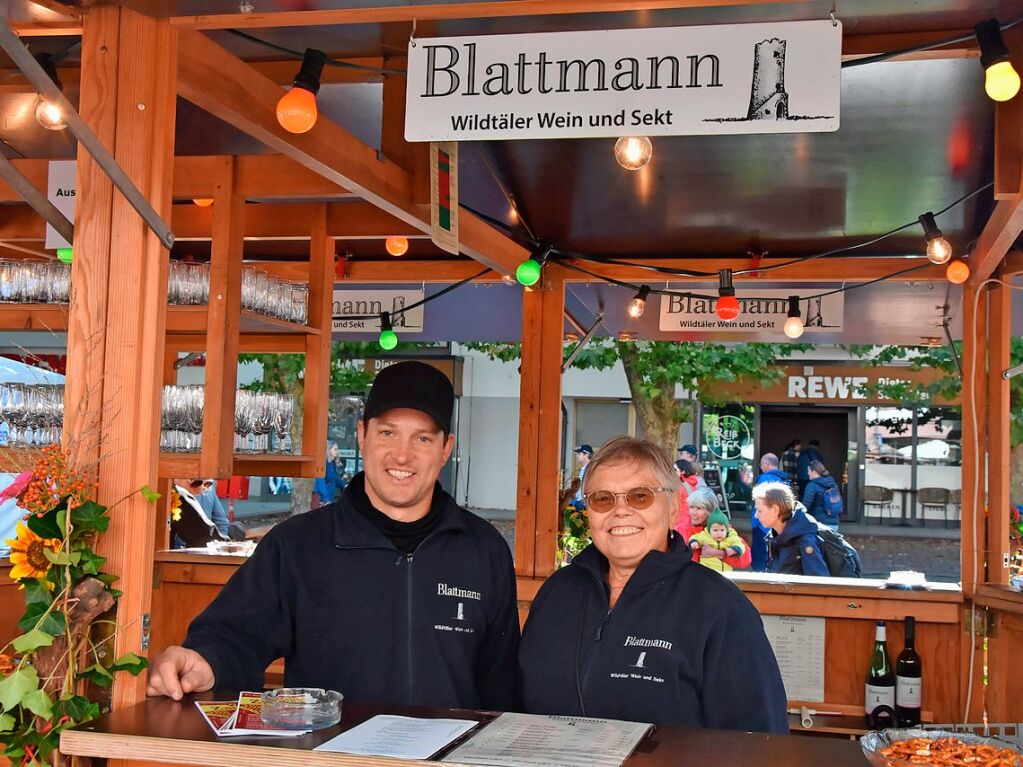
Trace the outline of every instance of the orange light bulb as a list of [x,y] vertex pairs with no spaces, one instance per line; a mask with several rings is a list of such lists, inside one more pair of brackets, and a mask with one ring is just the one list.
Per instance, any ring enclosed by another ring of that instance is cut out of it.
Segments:
[[315,94],[304,88],[294,86],[278,102],[276,112],[279,124],[286,130],[292,133],[299,134],[307,132],[315,125],[318,116]]
[[205,208],[213,205],[214,201],[212,198],[196,198],[192,200],[194,204],[199,207]]
[[738,299],[733,295],[725,295],[718,298],[716,306],[716,313],[721,320],[727,321],[731,321],[737,318],[740,313],[740,305]]
[[388,253],[393,256],[398,257],[403,255],[407,252],[409,245],[407,237],[401,236],[392,236],[385,239],[385,248]]
[[946,276],[949,282],[956,284],[962,284],[970,277],[970,268],[963,260],[953,260],[948,265],[946,272]]

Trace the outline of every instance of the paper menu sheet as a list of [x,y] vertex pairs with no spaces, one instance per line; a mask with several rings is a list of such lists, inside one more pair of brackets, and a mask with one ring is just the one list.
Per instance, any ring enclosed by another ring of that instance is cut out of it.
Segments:
[[406,759],[427,759],[476,726],[478,722],[472,720],[417,718],[392,715],[378,715],[318,746],[313,750],[366,755],[387,756]]
[[825,638],[825,618],[809,617],[763,615],[762,619],[768,639],[774,651],[781,672],[787,699],[808,702],[824,702]]
[[445,761],[503,767],[620,767],[651,728],[652,724],[588,718],[503,713],[478,733],[446,755]]

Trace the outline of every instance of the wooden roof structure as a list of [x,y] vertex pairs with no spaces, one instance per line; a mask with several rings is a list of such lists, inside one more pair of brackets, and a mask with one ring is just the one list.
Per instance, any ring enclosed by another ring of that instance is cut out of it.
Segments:
[[[404,142],[404,77],[330,69],[320,96],[321,119],[310,133],[294,136],[277,126],[273,109],[297,62],[229,32],[235,29],[288,49],[319,47],[337,59],[400,71],[409,35],[456,35],[751,22],[826,18],[832,4],[818,0],[772,3],[755,0],[502,0],[434,3],[328,2],[313,10],[294,0],[259,0],[247,14],[229,0],[130,0],[114,5],[13,0],[7,17],[32,50],[61,54],[59,74],[86,121],[179,238],[172,254],[211,258],[214,298],[202,327],[165,308],[168,254],[85,151],[77,150],[79,187],[74,270],[76,295],[67,320],[69,361],[67,430],[100,462],[100,501],[116,499],[186,466],[161,464],[159,394],[171,354],[201,348],[208,353],[207,385],[216,395],[234,392],[234,362],[240,349],[306,352],[310,446],[326,399],[330,286],[339,249],[349,253],[338,273],[351,282],[453,282],[488,266],[491,280],[510,273],[530,252],[521,239],[487,222],[491,217],[572,250],[682,268],[749,267],[751,251],[766,253],[762,266],[870,239],[993,181],[993,190],[970,198],[942,225],[958,253],[970,252],[971,279],[957,297],[964,343],[962,595],[973,615],[977,605],[1006,603],[1008,517],[983,510],[1008,508],[1009,456],[1007,369],[1012,315],[1010,282],[1022,262],[1013,248],[1023,228],[1023,96],[994,107],[983,94],[975,43],[972,39],[849,70],[843,78],[843,127],[837,134],[658,139],[654,164],[626,176],[614,165],[608,140],[493,142],[463,147],[462,201],[482,215],[461,211],[461,258],[448,257],[431,245],[425,146]],[[529,599],[553,567],[556,541],[562,356],[566,283],[590,279],[552,262],[537,289],[523,292],[516,560],[521,599]],[[937,0],[924,6],[885,0],[840,0],[844,56],[850,59],[967,35],[977,21],[1020,14],[1019,2],[1007,0]],[[0,58],[1,149],[39,188],[45,188],[45,160],[77,156],[69,136],[39,131],[30,116],[34,90]],[[149,611],[153,547],[137,531],[158,530],[164,521],[142,499],[124,504],[104,542],[112,568],[125,582],[118,622],[130,627]],[[296,334],[246,326],[239,304],[242,257],[312,283],[310,327]],[[924,261],[920,233],[913,230],[847,256],[788,267],[771,277],[784,285],[869,280]],[[43,226],[9,188],[0,189],[0,242],[38,250]],[[231,468],[229,407],[208,410],[202,465],[218,473]],[[394,233],[413,237],[410,256],[398,262],[382,254],[381,239]],[[590,266],[601,275],[630,283],[650,280],[638,266]],[[946,310],[917,302],[910,319],[931,328]],[[145,688],[129,679],[115,690],[118,706],[139,700]],[[1018,69],[1023,71],[1023,24],[1005,33]],[[927,266],[902,282],[945,284],[943,269]],[[812,610],[844,611],[847,598],[821,596]],[[959,700],[965,701],[971,658],[964,639]],[[139,649],[138,633],[124,631],[117,640],[124,649]],[[995,643],[992,657],[1007,662],[1011,642]],[[195,197],[212,197],[212,209],[190,205]],[[994,699],[1007,703],[1007,686]]]

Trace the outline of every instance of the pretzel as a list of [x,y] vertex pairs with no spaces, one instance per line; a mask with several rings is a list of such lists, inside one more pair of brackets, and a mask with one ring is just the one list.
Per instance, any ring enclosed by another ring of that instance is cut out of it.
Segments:
[[1009,748],[1000,749],[989,744],[967,744],[958,738],[944,737],[931,740],[924,738],[914,738],[897,741],[879,750],[880,754],[887,758],[912,764],[929,765],[936,767],[1023,767],[1023,755]]

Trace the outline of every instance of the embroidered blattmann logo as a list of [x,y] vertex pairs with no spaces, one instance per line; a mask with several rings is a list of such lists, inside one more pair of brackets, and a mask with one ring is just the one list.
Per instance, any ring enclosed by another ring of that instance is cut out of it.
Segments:
[[480,592],[461,589],[457,587],[451,586],[445,583],[437,583],[437,595],[444,596],[455,597],[461,599],[471,599],[481,601],[481,596]]
[[629,646],[658,648],[667,650],[671,650],[673,646],[671,642],[661,639],[656,639],[642,638],[629,635],[625,638],[624,646],[629,647]]

